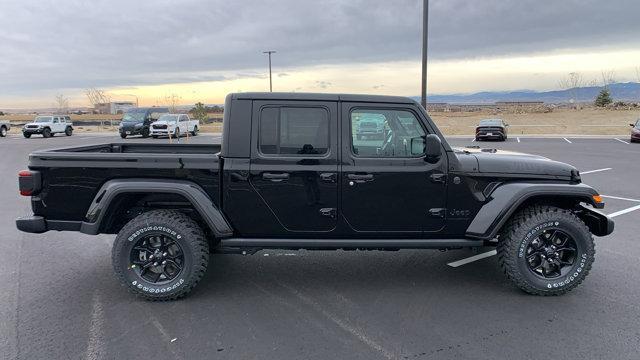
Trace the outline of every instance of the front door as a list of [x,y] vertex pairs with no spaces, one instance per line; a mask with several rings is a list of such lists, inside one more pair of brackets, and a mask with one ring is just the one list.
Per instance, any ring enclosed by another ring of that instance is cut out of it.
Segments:
[[259,224],[279,229],[283,235],[309,232],[330,232],[336,227],[337,217],[338,188],[337,103],[333,102],[298,101],[254,101],[253,108],[252,135],[252,154],[250,168],[250,183],[271,213],[272,224]]
[[442,156],[435,164],[425,161],[423,138],[429,133],[421,114],[409,106],[385,105],[370,106],[366,104],[342,103],[342,153],[341,178],[342,186],[341,213],[349,227],[354,231],[365,236],[403,235],[420,237],[425,232],[436,232],[444,226],[446,187],[444,174],[446,170],[446,156]]

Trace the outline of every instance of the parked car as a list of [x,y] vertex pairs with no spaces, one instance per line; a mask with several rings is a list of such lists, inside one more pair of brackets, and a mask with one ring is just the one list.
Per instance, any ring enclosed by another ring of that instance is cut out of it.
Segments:
[[362,118],[356,119],[356,138],[360,140],[365,138],[384,139],[385,122],[383,117],[370,115],[371,114],[365,114]]
[[10,122],[8,121],[0,121],[0,137],[6,137],[9,130],[10,130],[11,126]]
[[122,120],[119,126],[119,134],[123,139],[129,136],[140,135],[145,138],[150,135],[150,125],[157,120],[161,115],[169,113],[169,109],[165,107],[150,107],[146,108],[135,108],[127,109],[123,116]]
[[640,142],[640,119],[636,121],[635,124],[630,124],[631,128],[632,127],[631,131],[630,142]]
[[508,136],[508,132],[507,130],[509,125],[505,123],[502,119],[485,119],[480,121],[479,125],[476,128],[476,133],[475,137],[476,141],[488,139],[493,139],[502,141],[506,140]]
[[33,122],[25,124],[22,129],[23,135],[25,138],[29,138],[34,134],[39,134],[46,138],[53,136],[58,133],[63,133],[67,136],[71,136],[73,132],[73,125],[69,116],[61,115],[48,115],[44,116],[37,116]]
[[[419,103],[405,97],[316,94],[243,93],[228,95],[225,104],[222,144],[135,144],[109,143],[30,153],[28,170],[19,172],[19,193],[30,198],[33,215],[15,220],[18,230],[37,234],[52,230],[77,231],[87,234],[117,234],[112,249],[113,268],[123,287],[148,300],[173,300],[188,294],[204,276],[211,252],[251,254],[262,249],[329,249],[365,250],[496,248],[500,266],[514,284],[528,293],[540,295],[560,295],[578,286],[590,271],[595,255],[593,236],[606,236],[614,230],[613,220],[597,210],[605,206],[599,193],[583,182],[576,167],[539,156],[499,151],[452,148]],[[382,145],[358,142],[351,130],[357,117],[382,116],[389,128]],[[73,189],[73,201],[68,201],[69,189]]]
[[183,114],[164,114],[155,122],[151,126],[151,130],[150,134],[155,138],[162,136],[170,136],[174,138],[178,138],[182,135],[189,133],[193,136],[197,136],[199,129],[199,120],[194,120],[190,119],[189,115]]

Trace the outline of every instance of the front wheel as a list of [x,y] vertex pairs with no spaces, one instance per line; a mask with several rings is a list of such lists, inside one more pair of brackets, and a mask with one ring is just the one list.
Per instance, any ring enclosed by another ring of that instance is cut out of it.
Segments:
[[507,277],[519,288],[530,294],[547,296],[564,294],[576,287],[584,280],[591,268],[595,255],[595,246],[592,236],[584,222],[571,211],[551,206],[531,206],[524,209],[512,217],[499,237],[498,252],[499,263]]
[[51,130],[49,128],[45,128],[42,132],[42,134],[44,138],[48,138],[52,136]]
[[124,139],[127,137],[127,134],[123,132],[121,132],[120,135],[121,138]]
[[180,136],[180,129],[178,128],[176,128],[173,135],[171,136],[174,138],[179,138]]
[[136,295],[148,300],[175,300],[188,294],[202,278],[208,265],[209,249],[207,240],[201,227],[192,219],[181,212],[166,210],[154,210],[138,216],[125,225],[115,239],[112,251],[112,260],[115,273],[123,285]]
[[23,136],[26,138],[30,138],[31,136],[31,134],[29,133],[23,133]]
[[146,128],[144,128],[141,132],[142,137],[144,138],[148,138],[150,135],[150,129]]
[[6,137],[7,135],[7,128],[5,126],[1,126],[3,127],[0,127],[0,137]]
[[72,136],[73,130],[71,127],[67,127],[65,130],[65,135],[68,136]]

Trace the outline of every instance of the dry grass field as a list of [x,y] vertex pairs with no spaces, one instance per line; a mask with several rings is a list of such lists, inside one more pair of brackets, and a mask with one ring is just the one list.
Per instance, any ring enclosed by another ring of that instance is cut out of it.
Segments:
[[[629,123],[635,122],[640,116],[640,110],[618,110],[588,108],[580,110],[558,109],[548,113],[497,113],[491,110],[468,112],[430,112],[431,116],[445,135],[473,135],[475,126],[481,119],[498,117],[503,119],[510,125],[509,134],[515,135],[555,134],[560,135],[620,135],[629,133]],[[87,114],[85,115],[71,115],[72,121],[80,122],[84,124],[76,124],[76,130],[81,132],[92,131],[107,132],[116,130],[110,123],[119,121],[122,115],[103,115]],[[8,120],[17,125],[33,120],[34,115],[10,115],[8,116],[0,116],[0,120]],[[222,126],[220,122],[201,125],[201,132],[222,132]],[[222,114],[209,114],[210,118],[222,119]],[[96,123],[90,125],[86,123]]]
[[510,125],[509,132],[512,135],[553,134],[564,135],[574,134],[585,135],[620,135],[629,133],[629,123],[635,122],[640,116],[640,110],[612,110],[589,108],[580,110],[558,109],[548,113],[526,113],[522,114],[514,113],[496,113],[491,111],[469,112],[431,112],[431,116],[443,132],[448,135],[473,135],[475,126],[481,119],[492,118],[502,118]]

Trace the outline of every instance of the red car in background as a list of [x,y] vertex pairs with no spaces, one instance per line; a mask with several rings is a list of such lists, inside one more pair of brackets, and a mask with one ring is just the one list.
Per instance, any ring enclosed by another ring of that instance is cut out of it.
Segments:
[[638,120],[637,120],[635,124],[630,124],[631,128],[632,127],[631,131],[630,142],[640,142],[640,119]]

